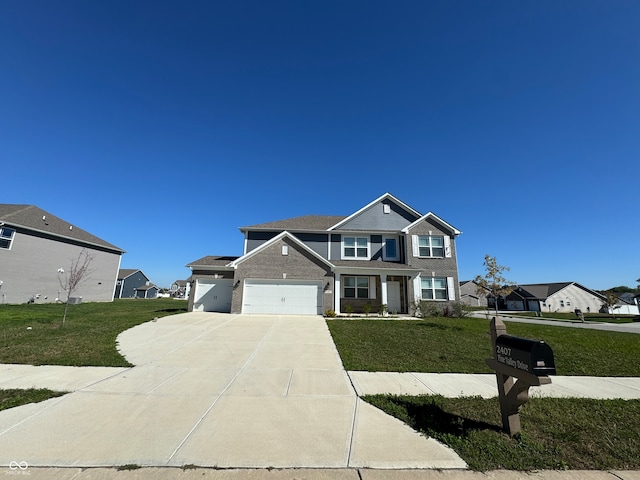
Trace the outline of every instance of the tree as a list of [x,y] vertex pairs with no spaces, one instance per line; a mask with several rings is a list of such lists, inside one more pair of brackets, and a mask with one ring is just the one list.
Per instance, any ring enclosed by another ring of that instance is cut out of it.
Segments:
[[475,276],[474,282],[478,286],[477,289],[478,294],[484,294],[488,291],[494,300],[495,312],[497,317],[498,307],[498,298],[502,295],[508,295],[513,289],[514,283],[503,278],[503,272],[511,270],[508,267],[499,265],[495,257],[486,254],[484,260],[483,264],[485,268],[485,276]]
[[71,267],[66,271],[62,268],[58,268],[58,277],[61,288],[67,294],[62,323],[64,327],[66,318],[71,297],[80,285],[87,280],[90,275],[93,271],[90,266],[95,257],[84,248],[75,259],[71,260]]
[[602,292],[605,298],[602,302],[602,308],[612,315],[614,314],[614,310],[620,308],[619,304],[620,300],[613,290],[607,290],[609,291]]

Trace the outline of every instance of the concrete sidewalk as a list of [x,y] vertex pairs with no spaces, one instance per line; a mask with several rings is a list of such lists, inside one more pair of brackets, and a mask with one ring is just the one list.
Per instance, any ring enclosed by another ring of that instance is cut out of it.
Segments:
[[[422,395],[441,395],[445,397],[479,396],[489,398],[498,396],[496,378],[494,374],[416,373],[373,372],[349,371],[349,376],[359,396],[371,394]],[[618,398],[625,399],[640,399],[640,378],[632,377],[598,377],[576,376],[551,376],[552,384],[531,388],[530,397],[564,397],[610,399]]]
[[[0,465],[80,467],[114,466],[132,464],[143,466],[186,466],[250,468],[410,468],[465,469],[466,464],[453,450],[412,430],[408,426],[359,399],[346,374],[323,317],[246,316],[203,313],[191,313],[167,317],[135,327],[118,336],[119,348],[135,368],[117,370],[3,366],[3,370],[14,374],[14,381],[4,380],[2,387],[52,386],[56,381],[73,391],[68,395],[0,412]],[[55,381],[46,380],[49,374],[58,376]],[[29,369],[34,375],[30,386]]]
[[217,469],[145,468],[121,471],[111,468],[34,468],[28,467],[24,470],[6,470],[7,475],[28,475],[29,480],[205,480],[301,480],[305,479],[322,480],[577,480],[640,480],[640,471],[580,471],[576,470],[523,472],[501,470],[485,472],[475,472],[467,470],[385,470],[363,469]]

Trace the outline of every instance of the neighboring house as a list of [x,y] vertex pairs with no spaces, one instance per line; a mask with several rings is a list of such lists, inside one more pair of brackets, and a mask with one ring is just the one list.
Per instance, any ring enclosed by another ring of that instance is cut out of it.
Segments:
[[140,269],[120,269],[118,275],[114,297],[115,298],[134,298],[138,297],[136,289],[142,286],[147,286],[151,284],[150,280]]
[[487,306],[487,296],[489,291],[481,287],[473,281],[460,281],[460,302],[466,305],[475,307],[482,306]]
[[433,213],[422,214],[388,193],[348,216],[305,216],[239,228],[245,237],[243,255],[239,257],[206,256],[187,265],[192,271],[192,287],[189,302],[189,310],[232,312],[237,313],[318,314],[332,310],[338,313],[347,311],[362,312],[366,305],[375,313],[385,304],[390,312],[412,313],[415,302],[422,299],[445,303],[460,299],[455,240],[460,231]]
[[85,301],[112,301],[118,272],[123,250],[80,228],[33,205],[0,204],[0,303],[54,302],[66,300],[66,295],[61,287],[59,268],[68,272],[72,264],[84,249],[92,258],[90,268],[91,272],[72,295]]
[[633,293],[625,292],[626,293],[616,294],[619,300],[614,308],[600,308],[603,313],[615,314],[628,315],[636,315],[640,314],[638,305],[636,301],[636,297]]
[[153,298],[157,298],[160,290],[156,285],[152,284],[146,284],[135,288],[136,298],[148,299]]
[[580,309],[583,313],[599,311],[604,299],[603,295],[576,282],[562,282],[558,283],[538,284],[517,285],[510,294],[505,297],[506,309],[520,311],[561,312],[572,312],[576,309]]
[[189,294],[190,286],[191,279],[190,278],[186,280],[177,280],[170,285],[170,291],[171,295],[175,298],[188,298]]

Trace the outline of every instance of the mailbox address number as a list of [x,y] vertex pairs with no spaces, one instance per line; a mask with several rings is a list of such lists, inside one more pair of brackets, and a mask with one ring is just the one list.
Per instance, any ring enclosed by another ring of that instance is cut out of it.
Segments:
[[529,365],[517,359],[513,359],[511,356],[511,347],[507,347],[498,345],[496,347],[496,358],[498,362],[508,365],[514,368],[527,371],[529,370]]

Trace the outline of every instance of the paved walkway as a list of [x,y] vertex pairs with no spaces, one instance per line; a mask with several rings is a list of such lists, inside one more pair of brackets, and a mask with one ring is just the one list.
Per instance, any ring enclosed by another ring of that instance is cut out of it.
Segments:
[[72,388],[72,394],[0,412],[0,465],[88,467],[134,464],[145,466],[174,466],[195,465],[209,467],[418,468],[459,469],[467,466],[454,451],[413,431],[409,427],[359,399],[346,374],[323,317],[242,316],[205,313],[192,313],[166,317],[131,329],[118,336],[119,348],[135,367],[128,369],[82,369],[47,367],[2,366],[2,388],[36,386]]

